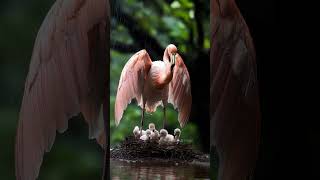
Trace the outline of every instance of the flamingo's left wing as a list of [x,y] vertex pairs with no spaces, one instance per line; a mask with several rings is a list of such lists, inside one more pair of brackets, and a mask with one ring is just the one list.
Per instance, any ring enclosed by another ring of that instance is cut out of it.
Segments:
[[174,108],[178,108],[179,114],[178,119],[181,127],[183,127],[186,123],[188,121],[191,109],[192,102],[191,87],[190,77],[187,68],[184,63],[183,60],[179,54],[177,54],[176,57],[176,62],[175,66],[173,70],[174,71],[172,80],[169,85],[169,97],[168,102],[172,104],[173,104]]
[[151,67],[152,62],[150,57],[146,50],[141,50],[134,54],[128,61],[122,70],[117,91],[116,99],[115,104],[115,122],[118,127],[124,111],[133,98],[135,98],[140,106],[142,106],[142,98],[143,84],[149,71]]

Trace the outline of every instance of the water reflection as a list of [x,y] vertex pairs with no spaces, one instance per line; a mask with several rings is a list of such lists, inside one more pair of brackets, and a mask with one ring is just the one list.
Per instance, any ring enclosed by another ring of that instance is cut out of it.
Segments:
[[137,179],[146,180],[150,179],[161,180],[189,179],[209,179],[209,168],[204,166],[186,165],[181,165],[177,164],[173,165],[169,165],[165,163],[153,162],[149,161],[143,162],[135,162],[121,161],[112,159],[110,160],[111,170],[111,176],[113,180],[126,179]]

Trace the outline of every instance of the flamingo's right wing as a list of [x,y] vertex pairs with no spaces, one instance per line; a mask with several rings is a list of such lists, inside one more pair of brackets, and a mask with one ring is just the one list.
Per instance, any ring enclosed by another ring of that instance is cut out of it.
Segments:
[[117,126],[119,124],[122,117],[124,111],[133,98],[136,98],[137,102],[141,105],[142,101],[143,84],[145,79],[151,67],[152,62],[146,50],[141,50],[132,56],[126,64],[122,71],[120,78],[116,97],[115,106],[115,121]]
[[174,67],[174,70],[173,77],[169,85],[169,95],[168,102],[172,104],[173,104],[174,108],[179,110],[178,120],[180,124],[181,127],[185,127],[184,126],[187,122],[188,121],[191,110],[192,103],[191,86],[190,78],[188,70],[181,56],[177,53],[176,59],[176,63]]

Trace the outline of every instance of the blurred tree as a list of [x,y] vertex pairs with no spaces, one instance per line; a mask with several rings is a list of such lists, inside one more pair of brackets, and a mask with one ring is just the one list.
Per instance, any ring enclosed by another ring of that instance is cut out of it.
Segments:
[[[128,59],[136,52],[145,48],[153,60],[161,60],[166,46],[171,43],[176,45],[188,68],[190,75],[192,87],[193,104],[189,122],[182,132],[182,138],[188,140],[208,153],[209,149],[209,50],[210,46],[209,39],[209,10],[209,1],[201,0],[203,1],[177,0],[173,1],[167,0],[142,1],[132,0],[111,0],[111,11],[112,15],[111,24],[111,39],[112,49],[111,53],[110,106],[110,110],[111,144],[118,142],[131,133],[134,126],[139,124],[141,111],[136,104],[128,106],[119,127],[115,127],[114,118],[114,102],[121,71]],[[156,112],[146,117],[146,124],[152,121],[156,124],[156,127],[162,127],[163,110],[160,107]],[[169,132],[173,134],[173,129],[179,126],[177,120],[177,113],[171,108],[168,113],[169,127]]]

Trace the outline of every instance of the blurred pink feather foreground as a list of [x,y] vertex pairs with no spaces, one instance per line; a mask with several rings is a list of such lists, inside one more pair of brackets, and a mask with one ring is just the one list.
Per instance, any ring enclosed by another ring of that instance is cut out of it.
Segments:
[[33,180],[37,178],[42,161],[44,153],[50,151],[56,135],[56,131],[63,132],[68,128],[68,119],[81,112],[89,126],[89,137],[98,139],[100,143],[104,144],[104,132],[102,119],[98,118],[101,107],[107,91],[108,63],[106,47],[108,34],[106,33],[108,12],[108,0],[57,0],[49,11],[40,28],[35,42],[28,75],[25,84],[25,89],[21,109],[17,132],[15,153],[16,171],[16,180]]

